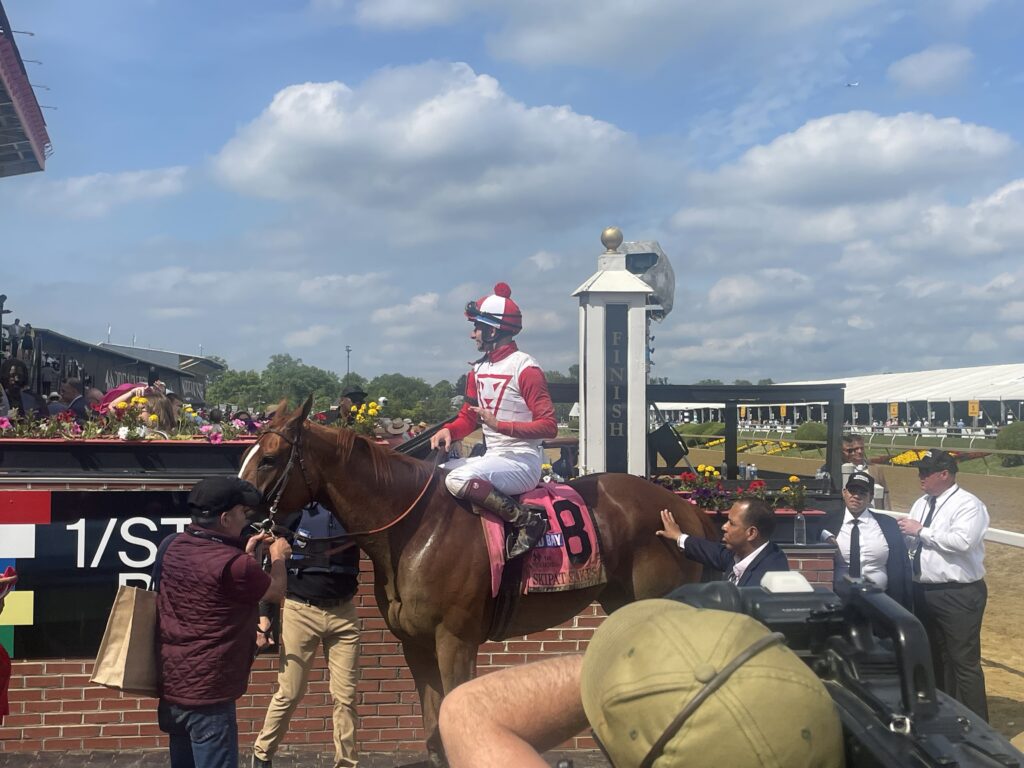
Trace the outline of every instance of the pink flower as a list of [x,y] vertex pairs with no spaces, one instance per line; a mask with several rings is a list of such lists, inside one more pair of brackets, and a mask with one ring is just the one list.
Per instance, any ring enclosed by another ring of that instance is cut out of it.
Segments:
[[236,428],[242,430],[246,429],[247,427],[246,423],[238,418],[232,420],[232,425]]
[[223,441],[223,437],[222,433],[218,432],[213,433],[208,435],[210,443],[215,444],[219,444]]
[[82,427],[79,424],[75,423],[71,425],[71,429],[70,431],[72,436],[77,436],[81,435],[83,431]]
[[8,429],[12,427],[10,420],[6,417],[0,417],[0,430],[4,430]]
[[209,424],[200,426],[200,432],[205,435],[209,435],[213,430],[213,426]]

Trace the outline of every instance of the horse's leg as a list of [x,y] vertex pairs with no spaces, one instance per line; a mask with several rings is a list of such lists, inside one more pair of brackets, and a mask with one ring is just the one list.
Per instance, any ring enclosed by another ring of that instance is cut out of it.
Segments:
[[444,691],[436,653],[434,647],[412,644],[406,641],[403,645],[403,652],[415,682],[421,705],[422,718],[425,733],[430,767],[443,768],[447,766],[438,726],[439,710]]

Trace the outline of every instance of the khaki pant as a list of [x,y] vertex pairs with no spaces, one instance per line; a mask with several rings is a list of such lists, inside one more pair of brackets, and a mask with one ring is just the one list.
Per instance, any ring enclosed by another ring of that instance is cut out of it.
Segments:
[[330,608],[320,608],[287,598],[282,609],[280,632],[281,646],[278,688],[269,705],[263,727],[254,744],[254,755],[261,760],[270,760],[286,733],[291,716],[305,693],[317,646],[322,642],[330,674],[330,689],[333,701],[333,732],[335,751],[335,768],[350,768],[357,765],[356,722],[356,691],[358,676],[359,632],[355,604],[350,600]]

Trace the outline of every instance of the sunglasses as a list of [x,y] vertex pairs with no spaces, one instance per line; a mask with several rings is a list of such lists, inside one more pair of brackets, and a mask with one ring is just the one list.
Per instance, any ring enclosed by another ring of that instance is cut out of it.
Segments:
[[[663,754],[666,747],[696,710],[713,694],[726,683],[731,676],[744,664],[762,651],[776,644],[785,644],[785,637],[782,633],[776,632],[761,637],[738,655],[703,686],[672,721],[651,747],[637,768],[651,768]],[[617,765],[593,728],[591,734],[603,755],[614,768],[627,768],[626,765]]]
[[919,479],[925,478],[937,473],[947,471],[945,470],[931,470],[920,468],[919,467],[918,472]]

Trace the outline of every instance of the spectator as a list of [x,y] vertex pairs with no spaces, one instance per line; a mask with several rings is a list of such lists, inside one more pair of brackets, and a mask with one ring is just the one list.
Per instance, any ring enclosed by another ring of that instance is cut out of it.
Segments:
[[145,397],[154,392],[164,395],[166,391],[166,385],[157,378],[152,384],[130,383],[119,385],[104,394],[97,408],[99,413],[104,414],[111,408],[116,406],[120,402],[130,402],[133,397]]
[[57,392],[51,392],[47,397],[47,410],[50,417],[58,414],[67,410],[67,406],[61,400],[61,395]]
[[86,404],[91,416],[95,415],[97,409],[104,396],[102,391],[95,387],[91,387],[86,390],[85,396]]
[[409,440],[408,429],[408,425],[402,418],[396,418],[391,419],[386,429],[388,444],[392,447],[396,447]]
[[[358,587],[359,549],[353,546],[327,558],[313,554],[293,554],[287,565],[287,589],[280,622],[281,651],[277,690],[268,708],[263,726],[253,747],[253,768],[269,768],[273,757],[288,728],[293,712],[304,696],[318,645],[322,645],[329,671],[330,689],[333,702],[334,768],[357,766],[356,715],[356,689],[358,681],[359,627],[353,599]],[[336,538],[346,531],[326,508],[314,502],[283,523],[293,531],[312,540]],[[262,602],[257,644],[263,646],[271,642],[271,608]]]
[[539,755],[589,726],[613,765],[751,768],[768,765],[790,768],[837,768],[844,764],[843,730],[829,692],[807,664],[785,646],[783,638],[749,616],[722,611],[697,609],[671,600],[639,600],[617,610],[598,628],[584,655],[563,656],[499,671],[461,685],[444,698],[440,716],[440,731],[451,768],[542,768],[548,764]]
[[9,328],[11,345],[11,356],[17,358],[19,355],[21,339],[24,333],[24,328],[20,322],[20,318],[16,318],[14,322]]
[[851,475],[843,491],[845,514],[837,536],[826,530],[822,532],[822,539],[837,544],[833,583],[833,590],[843,596],[849,588],[845,577],[862,578],[873,583],[908,610],[913,610],[912,576],[907,548],[896,521],[887,515],[871,513],[870,507],[875,481],[866,471],[858,470]]
[[147,420],[147,425],[165,432],[172,432],[177,428],[178,420],[175,415],[172,401],[158,390],[152,388],[146,397],[147,402],[142,412],[145,417],[156,414],[157,418],[155,424]]
[[35,332],[31,325],[26,322],[21,338],[18,358],[27,363],[31,363],[33,357],[35,345]]
[[29,373],[27,367],[23,361],[13,358],[9,358],[0,365],[0,381],[3,385],[10,410],[17,409],[19,416],[39,419],[46,418],[49,414],[47,404],[41,396],[27,388]]
[[989,525],[988,509],[978,498],[958,485],[956,479],[958,468],[956,459],[946,452],[934,449],[925,453],[918,465],[918,475],[924,495],[913,504],[908,517],[899,521],[900,530],[907,536],[913,551],[914,596],[915,612],[928,632],[937,686],[986,720],[988,709],[984,675],[981,665],[981,627],[987,600],[984,560],[984,534]]
[[269,548],[271,575],[264,573],[255,554],[258,545],[272,540],[269,534],[261,534],[244,541],[240,536],[254,507],[260,503],[261,493],[250,484],[235,477],[211,477],[196,483],[187,502],[193,522],[167,546],[162,560],[158,599],[158,641],[160,673],[158,716],[160,729],[169,734],[171,768],[236,768],[238,764],[238,737],[235,700],[245,693],[256,644],[252,628],[257,624],[259,600],[278,601],[284,596],[286,579],[285,562],[292,550],[284,539],[273,540]]
[[723,527],[723,542],[719,543],[683,533],[668,508],[661,511],[663,529],[656,532],[659,536],[672,539],[689,558],[714,569],[727,573],[729,581],[740,586],[759,586],[764,574],[770,571],[789,571],[789,565],[785,554],[770,538],[775,528],[775,516],[773,510],[761,499],[744,499],[734,503],[728,512],[728,517]]
[[351,424],[354,418],[354,416],[351,410],[353,406],[357,408],[366,402],[367,393],[357,386],[353,386],[345,389],[342,395],[339,399],[336,409],[332,408],[324,414],[324,418],[321,423],[328,424],[334,423],[340,419],[346,424]]
[[60,396],[61,401],[66,405],[67,409],[73,413],[76,420],[80,425],[90,417],[90,411],[85,397],[83,393],[83,386],[81,380],[77,378],[69,378],[61,385]]

